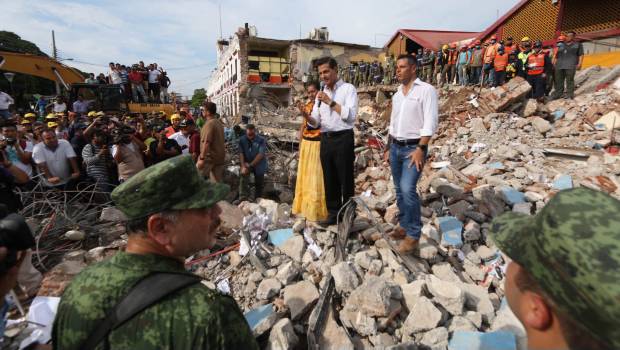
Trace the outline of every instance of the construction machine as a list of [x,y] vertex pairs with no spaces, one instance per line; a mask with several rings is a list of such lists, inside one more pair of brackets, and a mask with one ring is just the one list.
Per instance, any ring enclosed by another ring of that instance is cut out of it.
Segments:
[[92,101],[92,108],[110,113],[146,113],[163,111],[168,115],[174,114],[175,109],[173,104],[141,103],[125,102],[121,86],[117,84],[90,84],[84,83],[84,78],[80,72],[50,57],[6,51],[0,51],[0,70],[30,75],[40,77],[54,81],[63,86],[69,93],[68,106],[71,107],[80,94],[86,100]]

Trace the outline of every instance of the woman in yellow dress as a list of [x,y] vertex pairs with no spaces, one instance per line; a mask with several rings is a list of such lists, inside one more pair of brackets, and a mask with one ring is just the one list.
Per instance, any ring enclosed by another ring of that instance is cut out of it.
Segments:
[[[304,118],[301,129],[300,155],[299,160],[295,192],[295,196],[292,209],[292,213],[301,215],[310,221],[321,221],[326,219],[328,214],[325,199],[325,193],[323,179],[323,175],[320,158],[320,129],[315,129],[308,125]],[[311,82],[306,88],[309,102],[297,106],[304,115],[308,115],[311,113],[319,88],[317,83]]]

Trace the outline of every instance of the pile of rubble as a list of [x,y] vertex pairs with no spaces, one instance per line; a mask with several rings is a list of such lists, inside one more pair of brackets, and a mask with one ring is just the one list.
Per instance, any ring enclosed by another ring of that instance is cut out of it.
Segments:
[[[503,286],[506,261],[488,236],[491,219],[507,211],[534,215],[558,190],[584,185],[620,197],[620,147],[615,140],[614,129],[620,127],[619,109],[620,91],[619,68],[581,70],[576,79],[580,86],[575,100],[562,99],[543,104],[525,98],[531,89],[526,82],[518,78],[497,89],[450,88],[440,91],[440,125],[429,151],[430,157],[418,185],[422,206],[423,227],[419,250],[415,256],[400,255],[386,233],[393,229],[399,219],[395,192],[388,164],[383,163],[390,109],[389,95],[396,90],[392,87],[367,89],[360,93],[359,122],[356,126],[356,197],[347,205],[340,224],[324,228],[291,215],[287,201],[261,200],[234,205],[223,201],[222,231],[217,250],[201,252],[187,260],[187,267],[205,279],[205,284],[235,298],[262,347],[268,349],[360,349],[364,348],[435,349],[463,349],[462,344],[512,344],[516,348],[525,348],[524,331],[506,306]],[[66,254],[64,262],[77,261],[80,269],[89,263],[102,260],[124,245],[124,236],[109,245]],[[292,150],[286,151],[279,167],[290,172],[296,167]],[[113,223],[122,220],[108,208],[105,221]]]

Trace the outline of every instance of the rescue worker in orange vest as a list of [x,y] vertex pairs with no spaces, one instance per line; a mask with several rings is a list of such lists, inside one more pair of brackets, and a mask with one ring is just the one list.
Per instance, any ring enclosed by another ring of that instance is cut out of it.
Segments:
[[516,56],[517,53],[518,55],[519,50],[518,46],[514,43],[513,44],[513,39],[512,37],[508,37],[504,45],[504,49],[505,53],[509,55],[514,52]]
[[542,51],[542,42],[538,39],[534,45],[534,49],[527,59],[527,63],[525,68],[527,76],[527,80],[532,87],[532,98],[536,98],[538,102],[544,102],[546,76],[545,72],[551,69],[552,64],[548,55]]
[[456,65],[458,56],[458,52],[456,48],[457,47],[455,43],[454,43],[450,45],[450,47],[448,61],[448,83],[453,83],[456,77]]
[[506,53],[504,47],[500,47],[497,53],[494,58],[493,64],[495,77],[494,78],[493,87],[501,86],[505,83],[506,77],[506,68],[508,64],[508,53]]
[[484,61],[483,71],[487,78],[487,84],[491,86],[493,85],[494,76],[493,71],[493,61],[498,49],[499,45],[497,42],[497,38],[494,34],[490,39],[489,45],[487,47],[484,54],[484,58],[483,63]]

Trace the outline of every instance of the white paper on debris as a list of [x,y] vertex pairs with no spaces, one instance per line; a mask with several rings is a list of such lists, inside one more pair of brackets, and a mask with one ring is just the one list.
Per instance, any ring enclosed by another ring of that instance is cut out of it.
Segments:
[[245,232],[249,232],[251,241],[250,243],[251,247],[249,247],[243,238],[240,242],[239,255],[244,256],[248,253],[250,248],[254,249],[260,242],[266,239],[269,225],[271,225],[271,217],[260,207],[256,212],[243,218],[242,229]]
[[229,295],[231,294],[231,290],[228,278],[225,278],[217,283],[216,288],[223,294]]
[[55,317],[60,299],[59,297],[49,297],[37,296],[32,302],[25,320],[30,322],[27,328],[32,329],[32,333],[20,343],[20,350],[25,348],[32,344],[37,343],[45,344],[51,340],[52,325]]
[[317,259],[318,258],[320,257],[322,253],[322,249],[318,246],[314,240],[311,235],[312,231],[312,228],[308,227],[306,227],[303,232],[303,235],[305,240],[307,244],[307,249],[311,251]]

